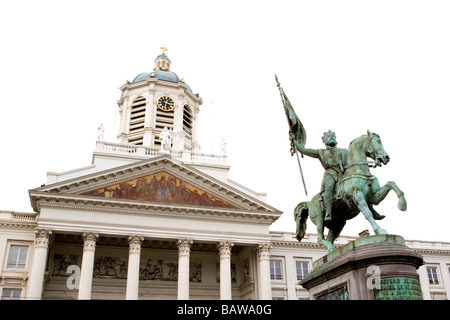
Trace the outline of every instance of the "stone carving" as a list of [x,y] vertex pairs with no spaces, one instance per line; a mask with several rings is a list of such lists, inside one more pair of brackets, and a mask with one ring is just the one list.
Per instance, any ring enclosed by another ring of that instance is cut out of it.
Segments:
[[164,127],[163,131],[160,133],[159,138],[161,142],[161,151],[170,152],[171,144],[171,133],[168,129],[167,127]]
[[185,255],[189,256],[190,254],[190,248],[193,242],[192,240],[185,239],[181,239],[177,241],[177,245],[179,250],[179,254],[181,255]]
[[[140,274],[140,280],[150,280],[173,281],[178,281],[178,263],[174,262],[166,262],[162,260],[157,260],[149,259],[141,263]],[[190,271],[189,280],[192,282],[201,282],[202,276],[202,266],[200,263],[192,262],[190,264]]]
[[272,247],[273,246],[269,243],[261,243],[259,244],[258,245],[258,255],[259,259],[270,259],[270,251]]
[[[178,281],[178,263],[149,259],[141,263],[140,274],[139,280],[145,280]],[[98,278],[108,278],[127,279],[128,258],[110,257],[101,256],[96,258],[94,262],[94,270],[93,277]],[[67,277],[71,275],[67,272],[67,268],[71,265],[77,265],[78,261],[78,255],[60,254],[54,254],[54,259],[53,269],[51,273],[52,276],[62,276]],[[189,270],[189,281],[201,283],[202,281],[202,264],[197,262],[191,262]],[[137,239],[138,243],[141,239]]]
[[141,250],[141,245],[144,240],[144,237],[138,236],[130,236],[128,237],[129,249],[129,253],[132,254],[132,253],[136,254],[140,254]]
[[102,141],[103,140],[104,140],[105,129],[103,125],[103,124],[102,122],[98,128],[98,137],[97,139]]
[[78,255],[58,254],[54,254],[54,259],[53,270],[51,274],[53,276],[62,276],[67,277],[72,274],[71,273],[67,273],[67,268],[71,265],[77,265],[78,259]]
[[193,282],[202,282],[202,265],[198,263],[192,262],[190,265],[190,281]]
[[35,246],[38,247],[42,247],[47,248],[50,240],[52,236],[52,231],[41,229],[36,229],[35,232]]
[[243,282],[252,280],[251,279],[250,274],[250,268],[249,259],[247,258],[243,263]]
[[95,250],[96,242],[98,240],[99,236],[98,234],[90,233],[83,233],[82,236],[82,238],[84,242],[83,246],[83,250]]
[[227,153],[227,144],[225,140],[226,139],[222,139],[222,140],[220,144],[220,154],[222,155],[226,155]]
[[123,279],[127,278],[127,259],[114,257],[96,257],[94,264],[94,277],[101,278],[119,278]]
[[234,245],[232,242],[226,241],[222,241],[218,243],[217,246],[219,250],[219,254],[221,258],[225,258],[223,257],[230,258],[231,256],[231,250]]

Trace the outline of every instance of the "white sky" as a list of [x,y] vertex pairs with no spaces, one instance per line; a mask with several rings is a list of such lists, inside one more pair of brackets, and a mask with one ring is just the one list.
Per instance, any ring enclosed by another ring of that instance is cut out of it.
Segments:
[[[62,172],[91,164],[99,123],[105,123],[107,140],[115,142],[119,120],[116,100],[120,97],[120,86],[140,73],[151,71],[161,46],[166,45],[173,69],[204,101],[200,114],[200,142],[204,152],[217,152],[222,137],[227,141],[231,178],[257,191],[268,193],[267,202],[284,213],[270,230],[295,231],[293,210],[298,202],[310,199],[319,191],[323,170],[318,160],[305,157],[302,162],[308,193],[305,197],[296,158],[290,156],[287,123],[274,77],[275,72],[308,133],[307,148],[323,148],[322,133],[330,129],[336,132],[339,147],[348,148],[350,141],[370,130],[379,134],[392,162],[372,171],[383,185],[391,179],[404,191],[409,206],[406,212],[397,210],[397,196],[392,192],[376,209],[387,217],[379,224],[391,233],[401,235],[407,239],[450,241],[449,229],[450,211],[448,207],[449,149],[447,145],[448,108],[450,104],[450,1],[421,1],[179,1],[15,1],[0,2],[0,108],[1,160],[0,210],[32,211],[27,191],[45,183],[47,171]],[[373,232],[361,213],[348,222],[342,233],[353,237],[366,228]],[[306,232],[316,233],[315,226],[310,223]]]

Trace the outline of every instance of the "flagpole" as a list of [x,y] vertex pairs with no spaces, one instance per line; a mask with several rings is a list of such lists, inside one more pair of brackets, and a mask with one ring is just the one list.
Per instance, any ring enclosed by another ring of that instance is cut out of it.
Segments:
[[297,157],[299,167],[304,188],[305,194],[306,195],[308,195],[307,192],[306,186],[301,165],[299,156],[298,155],[297,149],[295,145],[292,140],[290,141],[293,143],[294,151]]
[[[303,173],[299,156],[298,155],[297,149],[294,142],[290,134],[290,137],[291,143],[294,153],[295,153],[297,158],[300,171],[304,189],[305,193],[305,195],[307,195],[307,191]],[[275,73],[276,83],[277,81],[277,87],[279,88],[280,94],[283,104],[288,122],[288,126],[289,124],[289,117],[287,111],[286,103],[283,92],[284,93],[283,89],[282,89],[277,77]],[[292,133],[291,128],[288,129],[290,129],[290,133]]]

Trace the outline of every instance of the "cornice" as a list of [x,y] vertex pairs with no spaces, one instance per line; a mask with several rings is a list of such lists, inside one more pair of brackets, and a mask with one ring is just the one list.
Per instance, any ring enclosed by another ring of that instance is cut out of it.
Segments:
[[197,219],[257,224],[270,225],[279,218],[279,213],[271,213],[259,211],[248,211],[236,209],[209,207],[200,207],[184,205],[172,205],[150,202],[141,202],[141,201],[94,197],[75,195],[51,194],[43,192],[36,192],[32,194],[36,201],[39,211],[42,207],[70,209],[93,212],[106,212],[114,214],[124,214],[137,215],[158,216],[188,219]]
[[[276,240],[277,232],[272,233],[271,244],[278,247],[290,247],[307,248],[320,249],[325,250],[324,247],[314,242],[303,242],[284,240]],[[416,246],[407,245],[409,248],[417,253],[425,255],[433,255],[450,256],[450,249],[440,248],[419,248]],[[344,244],[335,244],[336,249]],[[355,239],[348,240],[351,241]]]
[[11,222],[0,222],[0,228],[17,229],[29,230],[33,230],[37,227],[37,223],[29,223]]
[[450,250],[436,249],[429,249],[415,248],[411,248],[411,249],[420,254],[431,255],[439,255],[450,256]]
[[270,244],[271,243],[274,248],[275,246],[282,247],[291,247],[308,248],[319,249],[323,249],[325,248],[317,243],[299,242],[297,242],[291,241],[293,242],[287,241],[277,241],[271,240]]
[[43,193],[47,194],[58,195],[58,197],[64,197],[64,195],[73,195],[134,179],[143,176],[162,171],[165,171],[176,176],[185,181],[239,208],[250,211],[261,211],[272,212],[281,216],[281,212],[271,207],[265,203],[242,192],[190,166],[168,156],[160,156],[119,167],[60,182],[50,185],[34,189],[29,191],[34,211],[37,211],[35,196],[38,195],[43,196]]
[[[167,87],[177,89],[183,89],[185,93],[191,97],[195,101],[200,105],[204,104],[203,103],[202,98],[198,96],[192,92],[187,84],[183,82],[172,82],[168,81],[160,80],[156,78],[148,78],[143,81],[132,83],[128,82],[119,88],[122,91],[126,90],[130,91],[134,89],[151,85],[158,85],[162,87]],[[156,87],[153,88],[156,90]]]

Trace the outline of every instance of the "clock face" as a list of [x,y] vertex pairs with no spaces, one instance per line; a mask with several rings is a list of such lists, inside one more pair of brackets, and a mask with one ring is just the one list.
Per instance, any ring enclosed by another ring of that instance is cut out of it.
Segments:
[[164,111],[172,111],[174,108],[174,102],[172,98],[168,96],[164,95],[165,96],[161,96],[158,100],[157,105],[158,108]]

